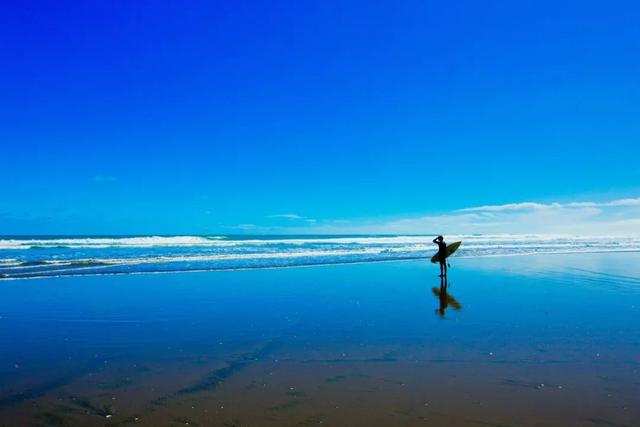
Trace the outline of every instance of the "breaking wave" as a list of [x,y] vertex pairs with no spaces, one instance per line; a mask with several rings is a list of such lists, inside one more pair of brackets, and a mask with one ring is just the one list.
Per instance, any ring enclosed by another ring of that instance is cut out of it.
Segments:
[[[271,268],[309,265],[399,260],[431,257],[435,251],[431,236],[403,236],[155,236],[59,237],[0,237],[0,279],[9,279],[106,274],[121,274],[255,268]],[[466,257],[537,254],[546,253],[640,251],[640,238],[554,235],[516,235],[497,234],[493,235],[447,235],[448,242],[462,240],[463,244],[455,256]]]

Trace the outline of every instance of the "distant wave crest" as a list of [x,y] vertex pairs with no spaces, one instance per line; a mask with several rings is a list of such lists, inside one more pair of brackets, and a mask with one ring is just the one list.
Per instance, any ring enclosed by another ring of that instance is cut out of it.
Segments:
[[61,249],[68,248],[98,248],[121,247],[141,247],[172,246],[176,247],[185,246],[205,246],[223,244],[224,236],[144,236],[142,237],[124,237],[102,238],[72,238],[30,239],[0,239],[0,250],[5,249],[32,249],[55,248]]

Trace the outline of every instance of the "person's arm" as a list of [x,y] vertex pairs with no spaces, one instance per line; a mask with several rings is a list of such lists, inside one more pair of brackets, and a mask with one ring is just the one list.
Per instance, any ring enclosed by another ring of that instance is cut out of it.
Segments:
[[435,244],[438,244],[437,240],[437,236],[436,238],[434,238],[432,242]]

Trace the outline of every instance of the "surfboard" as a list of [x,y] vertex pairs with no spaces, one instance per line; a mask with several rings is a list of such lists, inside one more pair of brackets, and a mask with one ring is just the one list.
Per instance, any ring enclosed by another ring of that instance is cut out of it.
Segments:
[[[457,241],[447,246],[447,256],[445,257],[448,257],[454,253],[460,246],[462,242],[461,241]],[[438,256],[438,252],[431,258],[431,262],[435,264],[439,262]]]

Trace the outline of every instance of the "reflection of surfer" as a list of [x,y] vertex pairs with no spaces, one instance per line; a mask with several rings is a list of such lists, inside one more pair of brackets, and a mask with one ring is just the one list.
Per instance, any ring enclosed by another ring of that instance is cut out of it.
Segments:
[[442,234],[433,240],[433,243],[437,244],[439,248],[438,253],[438,260],[440,264],[440,273],[441,271],[440,277],[446,276],[447,272],[446,259],[448,254],[447,247],[446,242],[445,244]]
[[436,311],[440,316],[444,318],[446,310],[449,306],[453,306],[454,310],[458,311],[462,309],[461,305],[455,298],[448,294],[447,289],[448,285],[446,276],[442,276],[441,279],[440,289],[435,287],[431,289],[433,293],[439,300],[439,307]]

